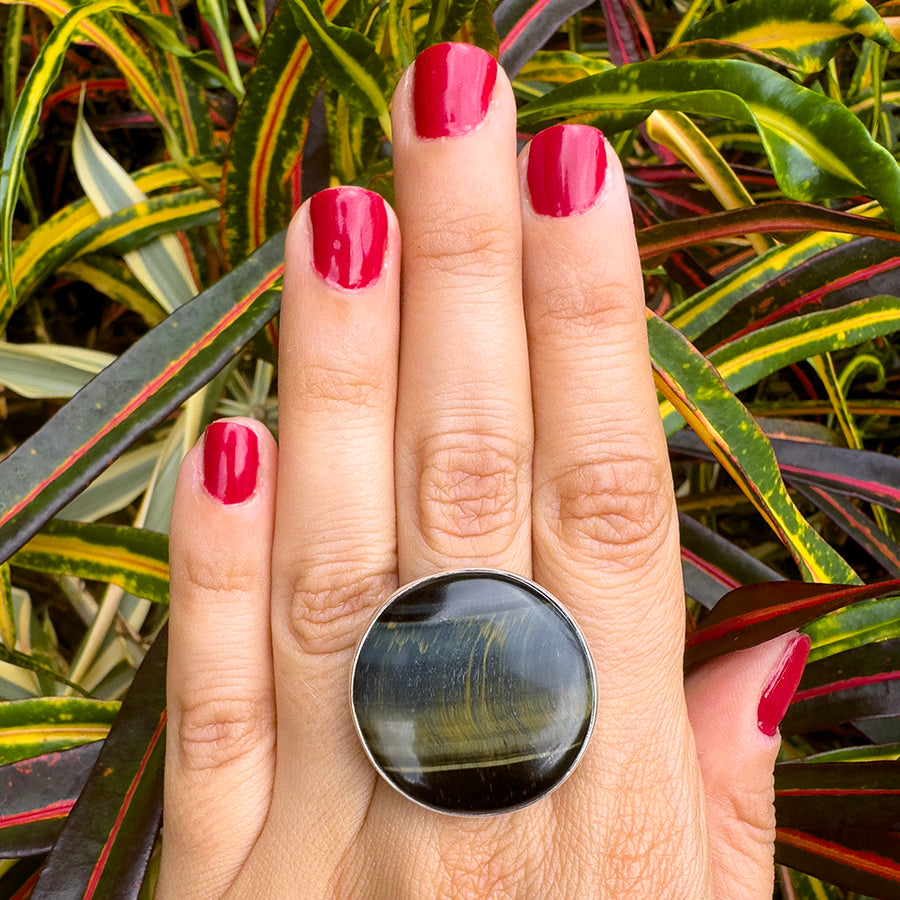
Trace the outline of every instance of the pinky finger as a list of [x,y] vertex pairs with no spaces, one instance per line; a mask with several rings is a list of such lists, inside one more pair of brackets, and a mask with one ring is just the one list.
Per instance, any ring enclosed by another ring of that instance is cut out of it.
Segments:
[[168,715],[164,829],[158,898],[222,895],[238,874],[264,822],[271,794],[274,765],[274,703],[269,618],[269,566],[273,524],[276,464],[276,444],[264,427],[250,419],[213,422],[200,443],[185,458],[177,485],[170,531],[171,600],[167,685]]
[[729,654],[703,666],[688,677],[685,686],[688,710],[703,778],[715,899],[739,897],[743,900],[768,900],[772,897],[775,829],[773,771],[780,744],[778,727],[799,682],[810,645],[808,636],[791,633],[749,649]]

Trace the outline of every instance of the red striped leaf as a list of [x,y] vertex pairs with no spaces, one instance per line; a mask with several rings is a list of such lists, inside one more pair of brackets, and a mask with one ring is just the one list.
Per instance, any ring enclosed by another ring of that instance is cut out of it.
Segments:
[[679,513],[679,520],[681,539],[681,553],[686,593],[707,608],[712,609],[724,594],[742,584],[777,580],[782,576],[739,547],[684,513]]
[[846,534],[865,550],[890,574],[895,577],[900,577],[900,546],[885,534],[872,518],[868,516],[848,499],[812,485],[796,485],[795,489],[821,510]]
[[67,816],[77,799],[100,752],[102,741],[96,741],[62,751],[56,751],[0,767],[0,858],[12,858],[48,852],[58,837]]
[[882,832],[870,832],[857,829],[836,833],[804,831],[798,829],[778,828],[776,832],[775,861],[799,870],[836,885],[882,900],[900,900],[900,839],[899,835]]
[[[900,512],[900,459],[886,454],[816,443],[772,438],[770,442],[785,481],[789,483],[815,486],[834,493],[858,498]],[[687,455],[712,460],[713,455],[695,434],[685,428],[669,438],[670,450]]]
[[31,900],[84,900],[104,898],[131,900],[138,897],[144,872],[155,842],[162,813],[162,789],[165,725],[165,697],[167,634],[164,628],[147,653],[123,702],[122,707],[84,788],[46,862]]
[[673,252],[707,242],[717,242],[754,233],[805,232],[820,231],[864,235],[900,242],[900,235],[888,224],[880,220],[826,209],[804,202],[773,201],[751,207],[706,214],[693,218],[682,218],[673,222],[649,227],[638,232],[638,242],[642,260],[658,263]]
[[841,830],[856,827],[900,832],[900,761],[844,762],[815,762],[793,761],[777,764],[775,771],[775,790],[776,818],[780,828],[821,828],[823,823],[835,823]]
[[4,559],[24,544],[39,528],[139,436],[146,432],[215,375],[277,312],[281,296],[272,289],[283,270],[283,235],[278,235],[217,283],[180,308],[133,345],[76,394],[48,423],[0,464],[0,559]]
[[503,0],[494,11],[494,23],[501,40],[499,54],[500,63],[509,77],[513,79],[522,67],[572,15],[591,5],[589,0],[515,0]]
[[788,735],[829,728],[860,719],[898,716],[900,712],[900,638],[869,643],[808,663],[804,675],[781,727],[782,733]]
[[801,628],[829,612],[859,601],[900,593],[900,579],[862,586],[817,584],[792,581],[771,582],[743,586],[725,595],[686,642],[685,667],[690,669],[726,653],[756,645],[793,630]]

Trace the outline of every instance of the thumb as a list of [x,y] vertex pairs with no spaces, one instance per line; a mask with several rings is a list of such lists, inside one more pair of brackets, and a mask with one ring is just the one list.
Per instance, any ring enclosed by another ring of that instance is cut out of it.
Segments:
[[774,767],[780,744],[778,727],[797,688],[811,644],[807,636],[793,631],[766,643],[716,659],[688,676],[685,683],[686,698],[703,780],[715,900],[738,897],[744,900],[771,900],[774,879],[773,862],[775,831],[774,800]]

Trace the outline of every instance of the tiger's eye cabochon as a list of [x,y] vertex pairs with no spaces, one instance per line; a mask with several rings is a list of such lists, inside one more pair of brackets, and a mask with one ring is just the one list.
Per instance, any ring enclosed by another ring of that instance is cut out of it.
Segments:
[[502,571],[471,569],[430,576],[401,589],[374,619],[359,646],[351,684],[351,703],[362,742],[375,767],[387,781],[414,801],[442,812],[475,815],[512,811],[539,799],[563,781],[576,764],[590,736],[596,708],[596,683],[589,651],[576,625],[553,597],[528,580]]

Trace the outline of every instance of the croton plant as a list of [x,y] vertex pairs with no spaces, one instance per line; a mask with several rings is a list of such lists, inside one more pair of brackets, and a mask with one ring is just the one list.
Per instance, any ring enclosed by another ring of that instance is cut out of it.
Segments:
[[214,415],[256,415],[277,432],[277,402],[273,386],[284,227],[302,198],[331,183],[360,184],[392,197],[389,98],[400,75],[422,48],[442,40],[470,41],[495,54],[515,85],[522,139],[550,123],[570,119],[601,126],[625,163],[646,277],[647,327],[680,505],[687,620],[686,668],[799,627],[813,639],[810,662],[786,719],[776,777],[776,890],[782,898],[900,898],[900,344],[900,169],[897,162],[900,95],[900,4],[894,0],[456,0],[181,0],[1,0],[3,169],[0,173],[0,455],[0,897],[129,899],[152,896],[160,836],[167,595],[167,517],[179,460]]

